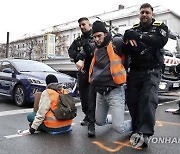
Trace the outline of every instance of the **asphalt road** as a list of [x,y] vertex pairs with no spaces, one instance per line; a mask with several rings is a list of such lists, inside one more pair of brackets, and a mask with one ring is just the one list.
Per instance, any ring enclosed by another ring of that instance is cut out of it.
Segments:
[[[155,128],[155,133],[153,137],[150,141],[148,149],[139,150],[134,148],[130,146],[128,138],[128,134],[119,134],[112,130],[111,125],[101,126],[103,127],[96,126],[96,138],[87,138],[87,127],[82,127],[79,122],[84,116],[81,110],[81,106],[78,106],[78,115],[75,119],[72,127],[73,129],[71,133],[53,135],[44,133],[38,133],[33,135],[23,136],[17,136],[16,134],[19,129],[28,129],[28,123],[26,119],[27,113],[28,112],[32,111],[32,108],[21,108],[16,106],[10,102],[4,100],[0,100],[0,154],[51,154],[49,153],[58,154],[99,154],[114,153],[137,154],[141,153],[154,154],[176,154],[180,153],[180,115],[174,115],[164,110],[171,108],[176,108],[179,106],[173,101],[160,104],[157,110],[156,116],[157,120]],[[126,111],[125,116],[126,119],[130,119],[129,113]],[[170,96],[174,97],[173,95]]]

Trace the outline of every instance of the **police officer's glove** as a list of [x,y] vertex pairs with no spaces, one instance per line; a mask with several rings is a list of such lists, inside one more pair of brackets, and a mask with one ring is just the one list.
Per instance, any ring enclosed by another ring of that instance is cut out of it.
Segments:
[[139,41],[140,39],[140,34],[134,30],[132,29],[127,30],[125,31],[123,39],[124,41],[129,40],[134,40]]
[[176,71],[176,66],[172,65],[174,66],[170,66],[169,69],[169,73],[173,75],[174,76],[178,76],[179,73]]

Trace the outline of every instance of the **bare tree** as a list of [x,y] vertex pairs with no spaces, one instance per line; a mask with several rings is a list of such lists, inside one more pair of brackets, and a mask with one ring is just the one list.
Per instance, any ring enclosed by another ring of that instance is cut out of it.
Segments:
[[32,55],[33,51],[34,50],[36,45],[37,45],[37,38],[31,37],[25,39],[26,45],[26,49],[28,50],[24,51],[27,53],[28,57],[28,59],[32,60],[30,59],[32,59]]
[[5,58],[6,56],[6,45],[4,44],[0,44],[0,56],[1,58]]

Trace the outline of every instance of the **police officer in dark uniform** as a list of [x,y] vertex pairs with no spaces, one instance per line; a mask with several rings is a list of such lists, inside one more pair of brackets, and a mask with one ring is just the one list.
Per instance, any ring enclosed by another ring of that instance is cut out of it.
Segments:
[[[133,28],[125,31],[124,38],[125,47],[124,51],[127,56],[130,56],[130,70],[127,83],[127,103],[132,119],[133,131],[132,135],[130,139],[131,144],[137,147],[147,147],[147,141],[148,137],[154,135],[155,115],[156,110],[158,103],[158,87],[161,77],[161,73],[163,62],[163,51],[162,49],[168,40],[168,27],[164,23],[156,21],[153,17],[153,9],[151,5],[147,3],[140,5],[140,23],[134,25]],[[136,139],[139,138],[140,140]]]
[[[88,81],[89,72],[89,68],[92,58],[91,54],[88,54],[91,50],[89,44],[93,42],[91,26],[89,21],[88,18],[84,17],[83,17],[78,20],[78,21],[80,29],[81,29],[82,35],[76,38],[72,43],[69,49],[68,50],[69,55],[74,61],[78,70],[78,80],[80,97],[82,108],[83,113],[84,111],[85,117],[81,122],[82,127],[83,126],[88,125],[88,118],[87,114],[88,108],[89,87],[90,85]],[[87,55],[85,59],[84,60],[84,55],[81,53],[87,53]],[[80,52],[83,50],[84,50],[84,52]]]

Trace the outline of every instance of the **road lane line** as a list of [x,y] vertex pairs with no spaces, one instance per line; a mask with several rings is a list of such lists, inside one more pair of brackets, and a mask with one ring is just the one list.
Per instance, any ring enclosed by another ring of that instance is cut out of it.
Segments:
[[176,99],[176,100],[166,102],[158,104],[158,106],[162,106],[164,104],[177,103],[180,101],[180,99]]
[[[0,117],[3,116],[13,115],[18,114],[26,113],[33,112],[33,108],[29,108],[31,109],[24,109],[14,110],[4,111],[0,112]],[[75,106],[77,107],[81,105],[81,103],[76,103]]]
[[0,116],[4,116],[11,115],[19,114],[31,112],[33,111],[33,108],[29,108],[31,109],[24,109],[14,110],[4,111],[0,112]]
[[[22,135],[15,133],[17,134],[15,134],[4,136],[5,138],[9,139],[17,137],[28,136],[26,135]],[[35,131],[36,134],[41,133],[41,131]],[[77,124],[75,123],[70,124],[73,126]],[[30,135],[30,134],[29,133],[29,135]]]

